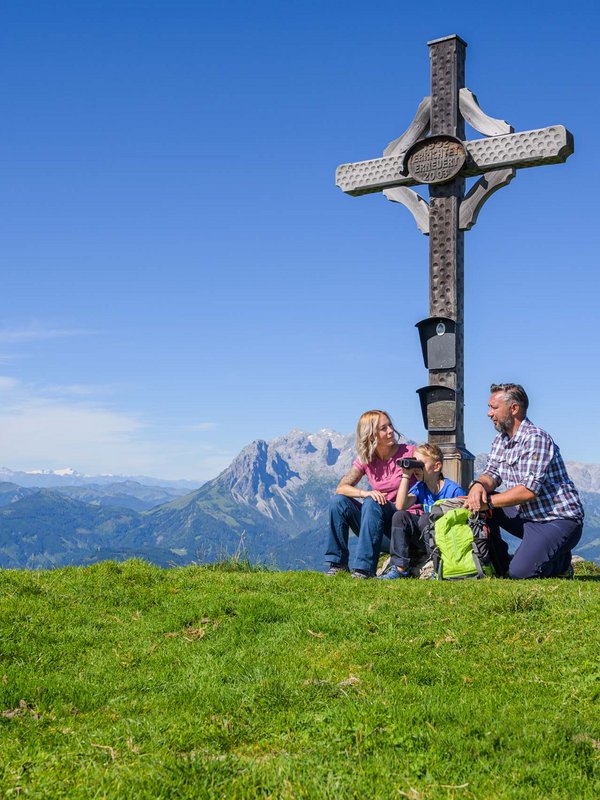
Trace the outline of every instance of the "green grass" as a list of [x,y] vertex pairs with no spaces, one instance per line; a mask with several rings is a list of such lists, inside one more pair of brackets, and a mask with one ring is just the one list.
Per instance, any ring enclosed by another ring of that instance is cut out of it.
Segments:
[[583,565],[576,581],[466,581],[461,583],[352,581],[350,577],[244,569],[244,563],[162,570],[137,561],[42,572],[0,571],[0,793],[1,797],[70,798],[366,798],[597,798],[600,794],[600,675],[598,639],[600,569]]

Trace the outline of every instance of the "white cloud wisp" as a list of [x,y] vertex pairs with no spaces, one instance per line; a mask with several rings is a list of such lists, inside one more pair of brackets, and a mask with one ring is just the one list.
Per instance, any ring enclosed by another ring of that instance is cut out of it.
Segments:
[[0,464],[14,470],[51,469],[72,467],[83,473],[143,475],[173,479],[184,478],[203,480],[212,478],[230,462],[230,455],[219,452],[219,448],[197,438],[213,428],[213,424],[187,425],[187,430],[170,430],[154,425],[134,414],[108,408],[90,395],[101,393],[102,387],[76,386],[77,391],[57,397],[56,387],[41,389],[24,384],[9,376],[0,376]]

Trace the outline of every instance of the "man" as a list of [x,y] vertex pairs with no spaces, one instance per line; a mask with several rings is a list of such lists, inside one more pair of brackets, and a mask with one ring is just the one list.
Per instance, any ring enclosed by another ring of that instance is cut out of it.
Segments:
[[[488,415],[497,431],[484,472],[471,484],[465,506],[473,511],[479,511],[486,503],[492,511],[491,531],[493,540],[497,547],[498,565],[501,572],[514,579],[566,576],[572,575],[571,551],[581,537],[584,512],[577,490],[569,478],[558,447],[547,433],[533,424],[526,416],[529,402],[525,390],[518,384],[492,384]],[[523,540],[508,565],[508,547],[500,537],[499,527]],[[494,492],[502,483],[505,488],[500,493]]]

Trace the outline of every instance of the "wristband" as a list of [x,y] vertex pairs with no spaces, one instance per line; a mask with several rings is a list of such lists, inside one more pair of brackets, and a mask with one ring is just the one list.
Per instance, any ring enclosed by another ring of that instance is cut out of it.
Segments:
[[481,481],[477,480],[473,480],[469,485],[468,487],[468,491],[470,491],[473,487],[474,485],[478,484],[484,488],[485,490],[486,488]]
[[488,508],[491,510],[495,509],[494,508],[492,501],[491,495],[489,495],[487,500]]

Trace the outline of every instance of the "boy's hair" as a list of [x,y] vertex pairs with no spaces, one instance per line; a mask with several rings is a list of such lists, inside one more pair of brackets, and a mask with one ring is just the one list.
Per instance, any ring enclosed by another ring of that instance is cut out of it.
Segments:
[[442,451],[438,445],[427,443],[423,444],[419,445],[415,448],[415,452],[419,452],[422,453],[435,461],[439,461],[443,467],[444,461],[444,456]]

